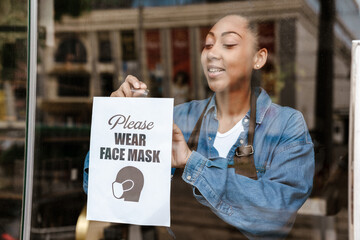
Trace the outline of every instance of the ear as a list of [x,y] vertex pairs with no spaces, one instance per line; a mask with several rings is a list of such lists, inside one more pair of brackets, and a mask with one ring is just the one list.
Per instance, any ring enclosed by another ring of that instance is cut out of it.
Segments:
[[267,60],[268,52],[266,48],[262,48],[255,54],[254,58],[253,69],[257,70],[263,67],[265,64]]

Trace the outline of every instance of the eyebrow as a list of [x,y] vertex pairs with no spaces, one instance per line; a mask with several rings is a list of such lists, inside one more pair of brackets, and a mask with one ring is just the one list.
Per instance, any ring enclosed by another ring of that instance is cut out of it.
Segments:
[[[232,31],[226,31],[228,32],[223,32],[221,35],[222,37],[229,34],[235,34],[239,36],[241,39],[242,37],[239,33]],[[210,35],[214,37],[216,35],[212,32],[209,32],[208,35]]]
[[236,32],[232,31],[226,31],[228,32],[224,32],[220,35],[223,36],[230,34],[235,34],[239,36],[241,39],[242,37],[242,36]]

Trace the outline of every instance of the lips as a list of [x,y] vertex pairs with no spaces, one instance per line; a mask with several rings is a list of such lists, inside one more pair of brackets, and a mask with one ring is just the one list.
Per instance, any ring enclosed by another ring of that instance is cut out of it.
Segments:
[[212,73],[217,72],[223,71],[223,69],[217,68],[209,68],[208,71]]
[[212,78],[216,77],[222,74],[225,70],[222,68],[214,66],[208,66],[207,71],[208,71],[208,75],[211,79]]

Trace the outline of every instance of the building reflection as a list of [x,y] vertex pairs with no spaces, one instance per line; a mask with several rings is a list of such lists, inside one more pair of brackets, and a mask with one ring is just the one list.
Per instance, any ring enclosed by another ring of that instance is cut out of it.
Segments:
[[[273,0],[241,1],[208,1],[204,0],[144,1],[75,1],[39,0],[39,21],[36,138],[35,167],[32,232],[32,239],[74,239],[77,219],[86,203],[86,196],[82,190],[82,173],[83,161],[89,146],[92,96],[107,96],[118,87],[128,74],[136,76],[148,85],[151,97],[175,97],[175,103],[204,98],[210,95],[200,62],[200,56],[204,40],[209,28],[220,17],[230,13],[242,14],[250,18],[259,31],[260,46],[269,49],[269,62],[255,80],[269,93],[274,102],[296,108],[302,112],[310,130],[315,130],[316,75],[319,2],[314,0],[279,1]],[[16,205],[15,210],[20,208],[21,199],[23,152],[25,135],[26,55],[26,30],[6,32],[0,23],[1,70],[0,107],[1,152],[0,165],[0,206]],[[349,27],[348,21],[339,16],[336,20],[334,46],[333,112],[334,130],[333,134],[334,152],[331,166],[339,170],[338,159],[347,155],[347,149],[350,85],[350,65],[351,39],[358,38],[360,34]],[[186,224],[184,218],[200,207],[180,193],[187,191],[175,177],[172,200],[174,229],[185,239],[187,234],[195,229],[201,233],[217,227],[215,234],[222,234],[228,238],[240,238],[235,230],[221,222],[213,219],[210,213],[198,211],[209,219],[204,228],[199,230],[203,217],[193,220]],[[305,207],[299,212],[304,216],[294,229],[289,239],[303,238],[310,239],[314,232],[322,233],[316,220],[308,218],[312,210]],[[347,214],[346,199],[341,199],[336,213],[343,209],[341,217]],[[348,9],[357,7],[353,1],[340,6]],[[337,172],[339,179],[347,179],[346,170]],[[335,234],[343,237],[345,230],[335,230]],[[328,214],[324,211],[315,213],[315,218]],[[15,219],[19,222],[20,213],[18,209]],[[189,208],[180,208],[185,202]],[[0,219],[7,215],[0,213]],[[322,166],[320,161],[318,169]]]
[[26,1],[13,1],[5,0],[0,2],[0,240],[5,236],[18,238],[19,234],[22,202],[24,154],[25,133],[27,74],[27,57],[26,53],[27,39],[27,28],[26,24],[27,16],[27,12]]

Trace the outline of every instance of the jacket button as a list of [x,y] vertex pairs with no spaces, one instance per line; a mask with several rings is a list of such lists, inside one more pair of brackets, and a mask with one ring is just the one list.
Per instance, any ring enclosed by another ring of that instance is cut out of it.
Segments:
[[244,142],[245,141],[241,139],[240,142],[240,144],[243,144]]
[[248,119],[244,119],[244,122],[247,123],[248,121]]
[[191,178],[191,176],[189,174],[187,177],[187,180],[190,180]]

